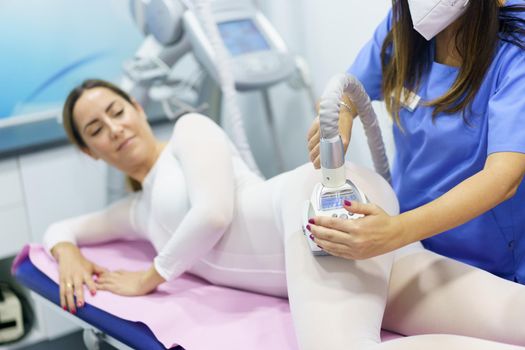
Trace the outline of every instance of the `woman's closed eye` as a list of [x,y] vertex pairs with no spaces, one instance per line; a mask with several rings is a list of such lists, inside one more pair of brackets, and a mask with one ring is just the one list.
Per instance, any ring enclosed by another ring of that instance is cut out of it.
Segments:
[[103,124],[98,120],[94,121],[88,127],[86,131],[87,134],[91,137],[93,137],[97,135],[101,132],[103,128]]
[[102,128],[103,127],[97,127],[95,128],[94,128],[92,132],[90,134],[92,137],[95,136],[101,132]]

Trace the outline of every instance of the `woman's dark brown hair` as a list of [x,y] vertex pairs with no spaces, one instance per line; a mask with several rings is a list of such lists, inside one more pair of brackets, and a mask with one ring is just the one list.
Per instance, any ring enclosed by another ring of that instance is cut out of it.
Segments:
[[[88,79],[83,82],[72,90],[67,97],[63,108],[62,119],[64,129],[69,140],[79,148],[87,148],[87,146],[80,134],[74,119],[73,110],[78,100],[86,90],[89,90],[95,88],[105,88],[112,91],[134,106],[133,100],[129,94],[117,86],[107,81],[96,79]],[[126,178],[128,185],[133,192],[140,191],[142,188],[141,183],[128,176]]]
[[[432,101],[428,101],[427,105],[434,107],[433,119],[440,113],[452,114],[461,111],[464,120],[467,121],[464,113],[473,101],[480,87],[491,64],[499,42],[504,41],[514,44],[525,50],[524,36],[525,32],[525,21],[515,15],[519,12],[525,12],[525,6],[519,5],[500,7],[499,1],[493,0],[473,0],[468,3],[467,11],[458,19],[459,25],[456,37],[456,48],[462,59],[462,63],[457,77],[451,88],[442,96]],[[419,33],[414,30],[407,0],[392,0],[393,8],[392,27],[383,44],[381,52],[383,78],[382,83],[382,91],[387,109],[397,124],[401,126],[399,115],[404,88],[413,91],[418,89],[422,77],[429,68],[432,61],[432,43],[424,39]]]

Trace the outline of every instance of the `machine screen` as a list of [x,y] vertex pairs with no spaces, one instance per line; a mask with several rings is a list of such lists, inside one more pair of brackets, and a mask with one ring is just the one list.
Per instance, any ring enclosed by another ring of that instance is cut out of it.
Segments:
[[252,20],[247,19],[245,20],[238,20],[219,23],[218,26],[221,36],[225,44],[232,56],[235,56],[251,52],[258,51],[269,50],[270,47],[261,33]]
[[354,201],[359,199],[358,198],[353,191],[345,191],[327,194],[321,197],[321,210],[328,210],[342,208],[344,200]]

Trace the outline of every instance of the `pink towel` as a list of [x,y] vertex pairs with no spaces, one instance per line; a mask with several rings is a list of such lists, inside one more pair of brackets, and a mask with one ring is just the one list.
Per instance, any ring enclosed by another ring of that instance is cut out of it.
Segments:
[[[192,350],[227,349],[231,350],[260,349],[281,349],[294,350],[298,348],[294,333],[288,302],[284,299],[212,285],[199,278],[186,274],[173,281],[161,285],[154,294],[138,297],[124,297],[100,290],[93,298],[86,290],[85,299],[87,303],[123,319],[144,323],[167,349],[179,345]],[[142,270],[149,267],[155,254],[154,250],[148,242],[140,241],[120,241],[80,248],[84,255],[89,259],[109,269]],[[13,270],[28,253],[31,261],[35,266],[54,281],[58,281],[57,264],[40,245],[28,245],[22,250],[13,265]],[[395,338],[393,334],[383,333],[383,340]]]

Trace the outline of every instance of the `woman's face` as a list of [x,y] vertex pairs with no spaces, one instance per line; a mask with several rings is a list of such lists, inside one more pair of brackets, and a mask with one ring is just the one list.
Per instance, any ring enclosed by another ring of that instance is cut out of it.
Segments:
[[155,139],[147,122],[143,109],[136,103],[132,104],[111,90],[102,87],[85,90],[77,101],[73,110],[74,122],[87,147],[82,149],[86,153],[96,159],[102,159],[120,169],[124,170],[147,159],[155,147]]

